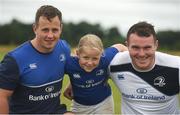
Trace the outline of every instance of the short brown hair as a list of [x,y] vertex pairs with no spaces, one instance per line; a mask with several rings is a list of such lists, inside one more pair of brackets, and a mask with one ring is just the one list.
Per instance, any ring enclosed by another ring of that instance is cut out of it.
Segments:
[[56,17],[54,16],[58,16],[58,17],[61,23],[62,21],[62,13],[56,8],[50,5],[44,5],[42,6],[37,10],[35,20],[35,24],[38,25],[39,19],[41,16],[42,16],[46,17],[50,22],[51,20],[49,19]]
[[156,33],[154,29],[154,26],[144,21],[140,22],[139,22],[135,24],[131,27],[130,28],[127,34],[127,41],[128,41],[131,34],[134,34],[132,33],[139,35],[137,36],[141,36],[150,37],[148,36],[153,35],[154,40],[156,41],[157,37],[156,39]]

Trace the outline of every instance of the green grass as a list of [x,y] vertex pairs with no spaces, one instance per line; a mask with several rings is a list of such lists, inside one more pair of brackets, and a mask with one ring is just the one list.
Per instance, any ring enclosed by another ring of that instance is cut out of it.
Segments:
[[[112,80],[107,81],[109,82],[113,93],[114,100],[116,101],[114,101],[115,107],[114,105],[115,109],[115,114],[119,114],[121,113],[120,110],[121,99],[121,95],[116,87],[112,81]],[[16,47],[14,46],[6,46],[2,45],[4,46],[0,46],[0,60],[2,60],[2,59],[6,53]],[[69,111],[70,108],[71,102],[71,101],[67,99],[62,95],[61,96],[62,103],[65,103],[67,106]],[[63,86],[62,93],[63,93],[65,88],[69,83],[69,79],[67,75],[65,75],[63,82]],[[162,51],[164,52],[175,55],[179,55],[180,57],[180,50],[179,52],[175,51]]]
[[0,45],[0,61],[2,59],[7,52],[15,48],[17,46],[13,45],[9,45],[9,46],[4,45]]

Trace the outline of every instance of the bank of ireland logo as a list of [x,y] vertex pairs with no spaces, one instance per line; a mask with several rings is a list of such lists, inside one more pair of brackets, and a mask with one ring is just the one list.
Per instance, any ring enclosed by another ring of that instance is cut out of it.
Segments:
[[86,84],[92,84],[96,81],[92,80],[88,80],[87,79]]
[[136,89],[136,92],[140,94],[146,94],[147,93],[147,89],[143,88],[140,88]]
[[53,91],[54,90],[54,86],[49,86],[45,88],[45,91],[48,92],[48,93]]
[[59,58],[61,62],[62,61],[65,61],[65,54],[60,54]]
[[166,83],[165,82],[165,78],[162,76],[160,76],[154,79],[154,85],[161,87],[163,87]]

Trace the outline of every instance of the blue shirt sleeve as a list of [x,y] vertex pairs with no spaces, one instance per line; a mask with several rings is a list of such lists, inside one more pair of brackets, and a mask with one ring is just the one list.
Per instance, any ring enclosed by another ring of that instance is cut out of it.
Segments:
[[113,47],[110,47],[105,49],[103,55],[102,53],[102,58],[101,58],[104,63],[105,66],[108,66],[114,57],[118,52],[118,50],[117,49]]
[[4,89],[11,90],[15,89],[18,83],[19,79],[19,71],[18,66],[14,58],[11,57],[11,56],[7,54],[4,58],[0,64],[0,88]]
[[66,54],[69,58],[71,51],[71,49],[69,44],[64,40],[62,40],[62,44],[64,45],[64,49],[66,53]]

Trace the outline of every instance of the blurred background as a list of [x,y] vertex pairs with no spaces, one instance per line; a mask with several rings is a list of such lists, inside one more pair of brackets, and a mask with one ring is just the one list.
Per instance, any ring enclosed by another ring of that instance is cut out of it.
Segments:
[[62,12],[63,16],[63,20],[64,26],[62,36],[62,38],[67,40],[72,47],[76,46],[80,37],[87,33],[91,33],[96,34],[102,39],[105,46],[106,47],[118,42],[124,43],[128,29],[134,24],[140,21],[146,21],[154,25],[160,42],[160,48],[170,50],[180,50],[180,0],[0,0],[0,44],[20,44],[25,41],[33,38],[34,34],[32,31],[32,24],[34,21],[36,10],[42,5],[47,4],[52,5],[58,8]]

